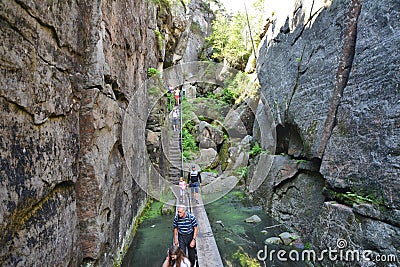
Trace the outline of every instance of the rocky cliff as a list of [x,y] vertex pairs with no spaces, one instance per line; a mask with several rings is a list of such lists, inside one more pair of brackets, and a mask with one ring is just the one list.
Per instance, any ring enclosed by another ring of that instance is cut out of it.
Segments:
[[[400,57],[400,2],[395,0],[375,1],[340,1],[313,1],[283,1],[292,7],[289,11],[279,9],[282,5],[270,8],[271,15],[257,64],[257,70],[262,88],[262,100],[258,110],[269,110],[276,132],[276,144],[260,140],[264,148],[276,147],[275,155],[262,155],[258,161],[273,162],[264,182],[256,193],[258,199],[278,219],[300,232],[308,242],[318,249],[335,248],[337,239],[346,239],[349,248],[373,250],[373,254],[395,254],[400,259],[400,151],[400,112],[399,97],[400,71],[399,67]],[[257,118],[259,122],[265,120],[265,116]]]
[[[0,2],[1,43],[0,48],[1,77],[0,82],[1,121],[0,152],[1,157],[0,184],[0,266],[76,266],[82,264],[110,266],[121,256],[119,252],[129,239],[133,225],[146,200],[146,195],[135,182],[136,178],[147,176],[144,136],[146,121],[139,116],[128,138],[142,140],[132,143],[135,154],[128,171],[121,143],[121,128],[125,110],[134,95],[146,98],[143,85],[149,67],[157,67],[159,56],[157,33],[157,8],[149,1],[39,1],[5,0]],[[136,109],[139,115],[145,112],[145,101],[138,101]]]

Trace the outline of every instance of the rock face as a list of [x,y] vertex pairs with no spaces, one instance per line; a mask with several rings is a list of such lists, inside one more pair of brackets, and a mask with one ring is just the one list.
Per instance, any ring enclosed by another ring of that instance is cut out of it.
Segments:
[[[400,194],[396,193],[400,190],[400,118],[399,89],[400,71],[398,67],[400,56],[398,45],[400,38],[400,2],[395,0],[375,1],[303,1],[295,1],[292,8],[284,13],[275,12],[260,49],[257,69],[262,90],[263,107],[270,106],[276,127],[276,154],[283,153],[294,160],[308,161],[311,165],[307,168],[296,167],[283,183],[277,183],[277,175],[285,172],[288,165],[274,159],[274,165],[257,194],[259,198],[276,217],[292,226],[322,251],[326,240],[342,237],[354,248],[373,248],[374,253],[394,253],[399,260],[399,232]],[[362,208],[358,208],[358,201],[344,203],[342,196],[348,192],[360,199],[367,198],[370,205],[368,213]],[[372,238],[370,232],[382,232],[391,229],[385,236],[386,242],[381,242],[380,237]],[[258,110],[259,122],[267,119]],[[261,143],[265,149],[272,145],[267,142]],[[255,130],[259,137],[263,134],[259,129]],[[330,199],[343,204],[331,204]]]
[[202,148],[206,149],[208,148],[212,148],[216,149],[218,145],[222,144],[224,140],[223,132],[215,127],[214,127],[208,123],[203,121],[202,120],[198,126],[198,137],[199,147]]
[[213,12],[209,9],[209,4],[202,0],[194,0],[190,2],[187,8],[186,18],[187,18],[185,31],[183,32],[175,49],[173,59],[173,63],[177,63],[178,61],[187,62],[198,61],[203,49],[205,41],[205,37],[210,34],[211,30],[211,21],[214,16]]
[[168,67],[177,63],[198,61],[200,56],[204,51],[205,37],[209,35],[211,31],[211,23],[215,13],[209,8],[210,3],[202,0],[190,0],[188,6],[184,5],[184,1],[174,0],[172,2],[171,15],[172,27],[166,27],[165,31],[166,31],[167,50],[165,56],[164,67]]
[[[143,207],[146,197],[133,178],[147,177],[145,142],[133,142],[136,153],[130,173],[126,165],[121,142],[121,127],[125,110],[134,94],[147,98],[142,86],[146,77],[147,68],[157,66],[159,50],[155,33],[156,25],[156,9],[146,1],[19,1],[5,0],[0,2],[1,26],[0,62],[1,68],[0,91],[1,126],[0,147],[1,160],[0,181],[0,266],[32,266],[44,264],[50,266],[77,266],[83,264],[111,266],[119,260],[121,250],[127,243],[136,217]],[[129,138],[142,140],[145,135],[146,119],[138,119]],[[136,108],[145,115],[145,100]]]

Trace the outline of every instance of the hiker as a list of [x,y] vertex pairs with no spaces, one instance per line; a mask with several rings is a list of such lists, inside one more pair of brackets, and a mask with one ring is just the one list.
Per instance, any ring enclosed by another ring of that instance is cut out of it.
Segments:
[[179,119],[178,109],[176,108],[174,108],[172,112],[172,124],[174,133],[176,131],[178,131],[178,117]]
[[184,252],[187,250],[188,257],[192,267],[193,267],[195,263],[196,253],[196,240],[198,232],[198,226],[197,221],[194,215],[187,211],[185,206],[182,205],[177,208],[177,213],[174,218],[173,224],[174,230],[173,229],[174,241],[175,245],[180,247]]
[[191,263],[182,250],[179,246],[172,245],[168,250],[167,252],[167,256],[162,266],[163,267],[190,267]]
[[194,192],[196,195],[196,202],[198,205],[199,201],[199,188],[202,184],[200,172],[195,169],[197,168],[193,165],[191,170],[188,175],[188,183],[191,190],[192,200],[194,196]]
[[175,106],[178,106],[179,105],[180,91],[179,87],[177,87],[174,92],[175,102]]
[[187,184],[184,180],[183,177],[180,177],[179,188],[180,186],[180,201],[184,203],[185,192],[186,190]]

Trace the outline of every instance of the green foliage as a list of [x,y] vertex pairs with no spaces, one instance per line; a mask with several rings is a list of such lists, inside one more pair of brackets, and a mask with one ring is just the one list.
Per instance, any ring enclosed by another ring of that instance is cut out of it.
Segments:
[[211,99],[218,99],[218,96],[212,92],[208,92],[206,95],[206,98]]
[[199,149],[197,145],[197,143],[193,134],[195,131],[195,125],[193,121],[188,121],[190,122],[186,123],[182,129],[182,142],[183,156],[185,160],[189,160],[192,159],[192,154],[198,151]]
[[184,161],[189,161],[193,159],[193,153],[191,151],[185,150],[184,150],[182,154],[184,159]]
[[156,69],[151,67],[149,68],[148,68],[147,72],[147,76],[148,78],[152,77],[156,75],[160,75],[160,72]]
[[206,118],[202,115],[198,115],[198,119],[201,121],[206,121]]
[[239,201],[243,201],[245,199],[245,195],[246,196],[244,191],[233,191],[232,193],[235,198]]
[[[193,110],[193,105],[189,102],[187,98],[184,97],[182,100],[182,109],[184,112],[183,111],[182,116],[183,122],[187,122],[191,120],[191,118]],[[185,124],[184,126],[186,127],[190,126]]]
[[158,206],[157,206],[159,209],[159,214],[163,215],[162,213],[162,209],[169,200],[174,199],[175,199],[174,193],[172,191],[168,190],[166,193],[164,190],[160,196],[159,202],[162,203]]
[[255,157],[261,154],[269,154],[271,153],[267,150],[262,149],[262,148],[256,141],[251,148],[249,154],[250,156]]
[[167,5],[168,6],[172,5],[171,4],[171,1],[169,0],[148,0],[149,2],[157,5],[160,6],[163,4]]
[[196,123],[194,121],[190,121],[186,123],[185,123],[183,128],[187,130],[191,133],[194,133],[196,130]]
[[196,141],[194,137],[188,130],[189,129],[184,128],[183,130],[182,128],[182,142],[183,150],[197,151],[198,149]]
[[220,149],[219,154],[221,165],[221,170],[224,171],[225,171],[228,165],[230,157],[229,149],[230,145],[231,144],[227,141],[229,137],[228,136],[225,132],[224,135],[224,141]]
[[159,88],[153,85],[154,86],[150,86],[148,90],[148,93],[151,95],[156,95],[160,92]]
[[358,195],[355,193],[349,192],[347,192],[344,194],[339,195],[344,199],[346,200],[350,200],[351,201],[359,204],[360,203],[364,203],[368,202],[370,203],[374,203],[374,200],[369,196],[365,196]]
[[153,209],[155,208],[153,207],[157,206],[157,203],[158,203],[158,206],[162,205],[162,203],[158,202],[154,202],[155,201],[151,198],[150,198],[147,203],[145,208],[141,214],[138,219],[138,224],[140,224],[146,219],[148,219],[154,217],[155,217],[156,214],[157,216],[158,208]]
[[241,179],[243,179],[247,178],[248,174],[249,167],[247,166],[243,167],[241,167],[236,170],[235,173],[240,176]]
[[224,88],[221,97],[220,95],[221,100],[230,105],[238,103],[245,98],[256,94],[257,90],[256,85],[250,83],[249,77],[246,73],[239,71],[234,77],[233,79],[226,79],[224,83]]
[[161,52],[163,48],[163,46],[164,37],[158,30],[154,30],[154,32],[156,36],[158,43],[158,47]]
[[168,102],[168,110],[170,113],[173,109],[175,104],[175,100],[173,94],[167,94]]
[[358,204],[367,203],[379,205],[384,205],[384,201],[382,197],[377,199],[373,196],[369,195],[362,195],[352,192],[340,193],[330,190],[329,189],[328,193],[333,199],[337,200],[346,204],[347,205],[351,206],[354,204]]
[[243,249],[242,247],[239,247],[239,251],[238,249],[233,255],[232,258],[238,260],[240,264],[240,266],[245,267],[256,267],[260,266],[260,265],[257,259],[254,259],[249,256]]
[[230,66],[239,69],[244,69],[247,61],[251,53],[251,43],[243,37],[243,31],[246,26],[246,22],[245,15],[239,13],[230,19],[224,16],[219,14],[213,22],[212,27],[212,34],[206,38],[207,44],[212,47],[213,51],[212,59],[222,62],[225,58]]
[[247,20],[244,10],[233,16],[229,17],[223,14],[217,14],[212,26],[212,34],[206,39],[207,43],[213,50],[212,58],[221,63],[225,58],[230,66],[237,69],[245,70],[244,69],[253,49],[253,42],[256,50],[261,40],[260,37],[264,30],[265,21],[267,20],[264,10],[264,0],[259,0],[254,2],[253,7],[247,6],[251,15],[248,16],[252,35],[252,39],[250,36],[249,26]]
[[235,102],[238,96],[238,94],[231,90],[227,88],[224,88],[222,94],[220,98],[220,100],[230,105],[233,105]]

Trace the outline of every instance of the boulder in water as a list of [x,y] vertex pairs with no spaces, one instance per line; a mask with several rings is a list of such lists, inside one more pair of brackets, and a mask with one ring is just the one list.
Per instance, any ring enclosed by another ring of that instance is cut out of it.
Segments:
[[167,202],[169,203],[164,204],[161,211],[162,215],[170,215],[175,213],[174,200],[170,200],[170,201]]
[[282,232],[284,233],[279,234],[279,236],[281,239],[283,243],[283,244],[288,245],[295,239],[292,238],[292,234],[291,234],[287,232]]
[[256,223],[261,222],[261,220],[259,216],[255,215],[254,215],[250,217],[245,220],[245,222],[250,223]]
[[269,237],[271,238],[266,239],[264,243],[267,244],[278,244],[276,245],[282,244],[282,240],[278,237]]

